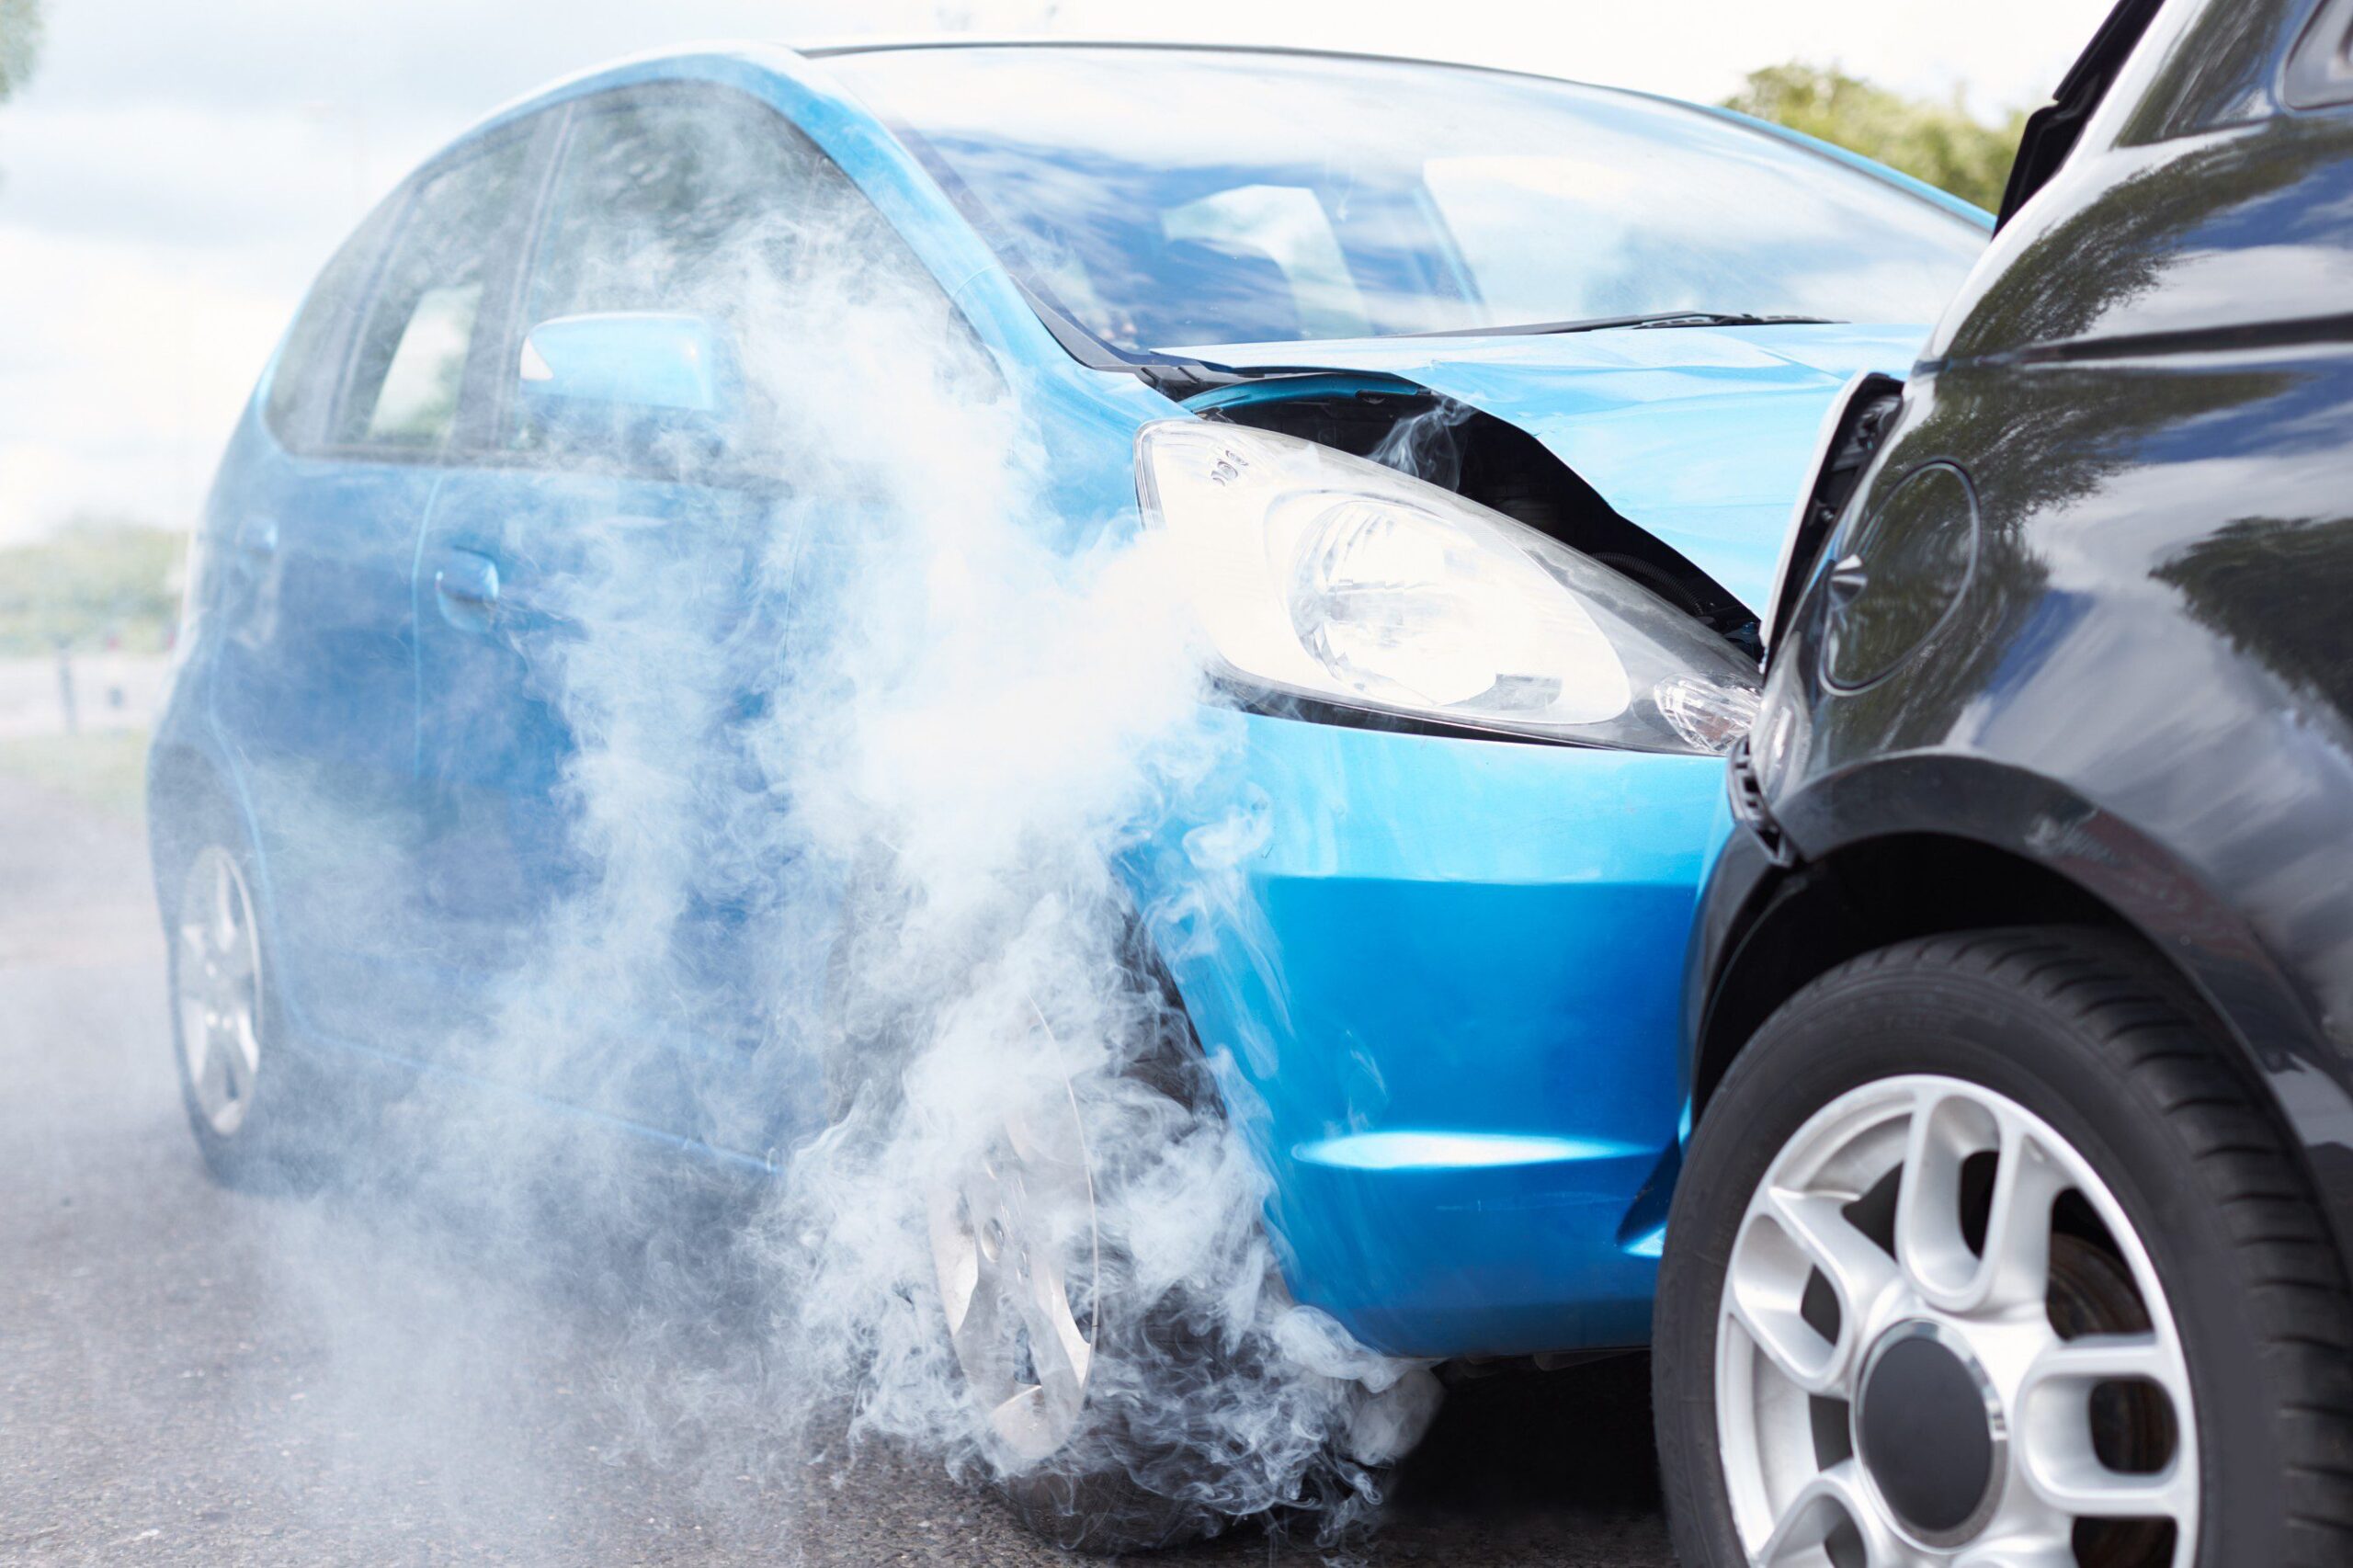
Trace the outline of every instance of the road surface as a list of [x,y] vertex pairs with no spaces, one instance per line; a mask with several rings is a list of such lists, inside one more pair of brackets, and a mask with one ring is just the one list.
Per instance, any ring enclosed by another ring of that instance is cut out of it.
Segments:
[[110,653],[101,650],[77,650],[69,658],[62,676],[57,656],[0,657],[0,739],[59,733],[68,729],[97,730],[144,727],[153,721],[165,681],[169,661],[165,655]]
[[[0,776],[0,1564],[387,1566],[394,1564],[1040,1564],[1069,1562],[1028,1541],[990,1499],[915,1460],[872,1449],[784,1464],[751,1432],[671,1429],[665,1404],[631,1386],[644,1354],[610,1305],[517,1283],[440,1219],[232,1194],[209,1182],[184,1124],[166,1045],[161,951],[135,826],[88,806]],[[1638,1363],[1624,1361],[1540,1379],[1488,1379],[1457,1390],[1430,1440],[1401,1474],[1389,1517],[1340,1559],[1366,1564],[1666,1568]],[[1159,1562],[1290,1565],[1324,1561],[1306,1544],[1249,1529]],[[673,1393],[691,1380],[647,1378]]]

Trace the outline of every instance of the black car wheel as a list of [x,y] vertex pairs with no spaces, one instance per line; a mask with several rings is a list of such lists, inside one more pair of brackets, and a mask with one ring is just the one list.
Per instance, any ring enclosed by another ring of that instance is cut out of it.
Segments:
[[346,1103],[308,1054],[289,1047],[280,1029],[273,969],[266,947],[253,859],[224,810],[201,812],[181,838],[186,849],[176,876],[167,871],[164,886],[176,892],[166,915],[166,964],[173,1038],[184,1107],[209,1173],[226,1186],[311,1191],[322,1187],[337,1165],[339,1142],[348,1130],[337,1113]]
[[2271,1118],[2165,975],[2129,945],[2085,930],[2010,929],[1909,941],[1851,960],[1813,982],[1771,1017],[1733,1064],[1695,1130],[1672,1210],[1655,1319],[1656,1423],[1675,1543],[1688,1564],[2029,1564],[2036,1568],[2170,1568],[2343,1563],[2353,1549],[2353,1300],[2315,1200]]
[[[1006,1119],[962,1170],[938,1176],[925,1192],[927,1236],[946,1342],[975,1418],[996,1491],[1029,1532],[1063,1550],[1103,1555],[1164,1548],[1216,1533],[1231,1521],[1186,1494],[1211,1491],[1203,1459],[1169,1440],[1167,1413],[1132,1407],[1134,1400],[1107,1396],[1103,1367],[1190,1365],[1193,1386],[1211,1386],[1222,1374],[1218,1348],[1131,1298],[1122,1260],[1097,1228],[1103,1152],[1090,1147],[1091,1112],[1068,1083],[1056,1096]],[[879,852],[853,878],[825,985],[832,1041],[824,1062],[828,1123],[865,1118],[868,1137],[903,1113],[903,1075],[925,1028],[891,948],[908,901]],[[1165,1006],[1154,1015],[1159,1036],[1137,1050],[1125,1085],[1107,1085],[1108,1094],[1159,1093],[1188,1110],[1208,1089],[1179,1014]],[[1152,972],[1139,947],[1122,955],[1138,976]],[[1029,1028],[1048,1028],[1032,1009]]]
[[[1158,1548],[1213,1533],[1226,1521],[1183,1493],[1206,1481],[1201,1460],[1151,1428],[1167,1424],[1164,1411],[1129,1408],[1133,1397],[1105,1399],[1098,1360],[1126,1368],[1189,1369],[1188,1382],[1211,1383],[1222,1372],[1218,1349],[1159,1312],[1136,1310],[1120,1259],[1097,1229],[1097,1186],[1102,1178],[1077,1098],[1067,1091],[1053,1102],[1012,1118],[960,1179],[928,1194],[930,1241],[946,1330],[1003,1494],[1029,1531],[1066,1550],[1108,1554]],[[1143,1395],[1169,1392],[1146,1384]]]

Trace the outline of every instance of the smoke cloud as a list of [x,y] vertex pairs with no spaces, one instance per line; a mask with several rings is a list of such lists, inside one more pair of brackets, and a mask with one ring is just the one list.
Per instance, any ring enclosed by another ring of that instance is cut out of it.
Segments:
[[[538,884],[449,839],[495,810],[463,793],[424,832],[340,791],[331,773],[285,764],[260,784],[270,844],[333,860],[335,899],[306,915],[450,945],[449,906],[492,884],[528,919],[416,957],[497,971],[483,1006],[445,1024],[434,1050],[511,1093],[478,1095],[431,1073],[371,1079],[330,1142],[344,1176],[325,1197],[280,1203],[270,1265],[281,1288],[344,1323],[325,1394],[386,1451],[474,1442],[504,1429],[472,1392],[480,1367],[529,1344],[546,1292],[585,1300],[618,1325],[591,1391],[618,1449],[708,1476],[713,1506],[744,1513],[745,1539],[790,1547],[794,1480],[820,1457],[890,1464],[911,1453],[975,1482],[995,1479],[1051,1534],[1073,1507],[1108,1509],[1132,1533],[1174,1535],[1274,1512],[1333,1540],[1378,1506],[1381,1466],[1412,1445],[1438,1402],[1428,1369],[1376,1356],[1286,1294],[1260,1220],[1266,1178],[1233,1119],[1250,1108],[1190,1032],[1154,953],[1234,900],[1264,811],[1236,781],[1231,727],[1204,713],[1198,650],[1156,544],[1126,511],[1073,518],[1041,433],[946,300],[855,196],[838,191],[780,213],[722,204],[608,262],[583,296],[710,318],[733,344],[747,415],[733,430],[525,425],[516,437],[574,472],[562,521],[524,507],[504,524],[508,558],[544,563],[511,638],[533,714],[571,748],[547,791],[561,842],[536,844]],[[369,1264],[397,1249],[452,1261],[443,1299],[383,1301]],[[699,152],[710,190],[759,190],[776,151],[713,136]],[[1190,871],[1175,901],[1140,905],[1120,869],[1148,846],[1175,842]],[[438,1362],[385,1364],[368,1330],[394,1313],[443,1326]],[[624,1137],[534,1098],[652,1124],[733,1158],[704,1160]],[[484,1454],[481,1484],[529,1494],[538,1467],[505,1436]]]

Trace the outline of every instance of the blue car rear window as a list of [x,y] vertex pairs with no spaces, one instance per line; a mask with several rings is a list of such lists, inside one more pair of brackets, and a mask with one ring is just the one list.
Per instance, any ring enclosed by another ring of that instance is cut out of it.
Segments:
[[1722,116],[1633,94],[1459,67],[1274,53],[1065,46],[891,50],[837,54],[828,62],[931,169],[1026,285],[1105,341],[1131,349],[1365,336],[1694,310],[1928,324],[1985,243],[1984,229],[1891,181]]

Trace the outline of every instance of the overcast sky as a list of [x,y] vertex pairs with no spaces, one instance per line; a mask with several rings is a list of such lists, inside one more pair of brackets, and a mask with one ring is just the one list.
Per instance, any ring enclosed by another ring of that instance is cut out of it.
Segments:
[[547,80],[620,54],[688,40],[751,36],[794,41],[960,31],[1297,43],[1491,62],[1710,100],[1724,96],[1749,68],[1795,58],[1829,62],[1917,94],[1965,89],[1982,112],[2040,102],[2105,9],[2109,0],[1976,0],[1965,6],[1918,0],[1206,0],[1143,6],[1109,0],[47,0],[50,44],[30,89],[0,111],[0,544],[40,535],[77,513],[118,514],[183,528],[193,518],[223,439],[309,278],[361,211],[416,162],[487,109]]

